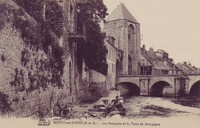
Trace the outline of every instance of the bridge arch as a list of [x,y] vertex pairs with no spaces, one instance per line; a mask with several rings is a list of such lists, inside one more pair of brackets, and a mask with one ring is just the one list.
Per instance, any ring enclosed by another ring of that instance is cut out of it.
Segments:
[[160,97],[165,96],[169,96],[174,92],[170,92],[172,91],[172,86],[169,82],[165,81],[158,81],[156,82],[151,86],[150,91],[150,95],[153,96]]
[[200,80],[199,80],[195,82],[191,87],[189,91],[189,95],[195,97],[200,97]]
[[189,75],[188,78],[189,78],[188,80],[188,84],[187,91],[189,95],[191,89],[194,85],[196,82],[197,84],[199,80],[200,82],[200,73],[199,75],[197,74],[195,75]]
[[128,82],[120,82],[122,83],[117,83],[116,86],[118,90],[119,88],[121,96],[126,97],[130,97],[140,95],[140,89],[138,85],[134,83]]

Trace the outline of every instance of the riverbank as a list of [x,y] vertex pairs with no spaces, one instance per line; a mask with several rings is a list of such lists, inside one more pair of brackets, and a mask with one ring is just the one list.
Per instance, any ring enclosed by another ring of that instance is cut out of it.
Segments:
[[23,128],[27,127],[31,128],[42,127],[55,128],[60,127],[58,128],[74,127],[89,128],[87,127],[101,128],[99,127],[106,128],[119,128],[123,127],[130,128],[170,128],[178,127],[185,128],[193,127],[191,128],[199,128],[200,124],[199,120],[199,116],[184,116],[180,117],[162,118],[161,117],[145,118],[137,118],[133,119],[121,118],[115,118],[95,119],[91,118],[87,119],[69,119],[71,120],[61,119],[56,121],[52,118],[48,119],[45,119],[48,125],[46,126],[38,126],[39,121],[37,120],[33,120],[29,118],[6,118],[0,119],[1,123],[0,122],[0,127],[4,128],[5,127],[18,127]]
[[[148,97],[136,96],[128,99],[125,99],[123,104],[127,111],[126,110],[127,115],[122,117],[117,115],[110,117],[103,117],[99,115],[95,117],[90,115],[88,109],[92,108],[97,102],[90,104],[85,104],[77,105],[73,106],[73,110],[74,114],[70,118],[62,117],[52,117],[44,118],[44,122],[45,121],[49,122],[50,126],[49,127],[72,127],[76,126],[77,127],[105,127],[103,128],[110,127],[108,128],[115,127],[120,127],[124,126],[129,127],[137,127],[141,128],[146,127],[167,128],[180,126],[178,127],[185,128],[191,127],[194,128],[199,128],[200,124],[199,119],[200,121],[200,108],[197,108],[189,106],[185,106],[172,102],[170,98]],[[23,122],[29,122],[35,124],[32,126],[37,126],[38,122],[38,119],[34,120],[30,120],[30,118],[17,119],[13,118],[4,118],[5,122],[13,119],[13,123],[16,122],[17,124],[23,120]],[[0,126],[3,126],[1,122]],[[101,99],[108,98],[105,97]]]
[[[180,99],[172,98],[168,98],[150,97],[136,96],[125,100],[123,105],[126,110],[126,116],[121,117],[121,118],[134,119],[156,118],[165,118],[178,117],[191,116],[195,116],[200,117],[200,107],[196,106],[194,107],[190,105],[183,105],[179,103]],[[113,98],[105,97],[100,98],[97,102],[90,104],[84,104],[73,106],[73,114],[70,119],[74,119],[79,118],[77,119],[86,118],[102,119],[106,118],[102,115],[102,112],[92,112],[88,109],[92,109],[94,105],[99,104],[101,104],[102,100],[111,99]],[[189,99],[185,100],[183,99],[180,100],[183,102],[190,102]],[[200,102],[195,102],[196,104],[200,104]]]

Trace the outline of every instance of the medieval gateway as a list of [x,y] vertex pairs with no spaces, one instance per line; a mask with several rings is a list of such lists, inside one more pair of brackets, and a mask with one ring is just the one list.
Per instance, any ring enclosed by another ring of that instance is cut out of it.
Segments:
[[106,43],[109,52],[107,57],[107,61],[109,66],[108,75],[111,80],[108,81],[108,84],[113,87],[116,85],[121,91],[122,93],[130,95],[138,95],[161,96],[174,96],[199,95],[200,79],[200,74],[195,67],[191,66],[191,64],[186,62],[175,65],[173,59],[169,58],[168,53],[163,50],[154,51],[153,47],[146,51],[144,44],[141,49],[140,29],[140,25],[136,19],[132,15],[125,6],[124,4],[119,4],[115,10],[109,15],[104,25],[104,31],[106,32],[107,36],[105,43]]

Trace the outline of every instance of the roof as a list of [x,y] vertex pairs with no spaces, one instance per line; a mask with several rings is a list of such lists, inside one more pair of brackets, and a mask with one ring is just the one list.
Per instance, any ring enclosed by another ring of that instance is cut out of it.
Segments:
[[156,53],[151,51],[148,51],[144,49],[142,49],[141,52],[142,56],[148,61],[150,62],[152,66],[156,69],[168,70],[173,69],[173,66],[176,66],[167,60],[165,60],[167,63],[167,64],[162,63],[164,62],[164,59],[163,59],[156,55]]
[[106,20],[107,21],[123,20],[127,20],[131,22],[138,23],[137,21],[125,6],[124,4],[120,3],[114,11],[110,14]]
[[167,53],[167,52],[161,49],[159,49],[155,52],[159,53],[164,54],[162,53]]
[[197,70],[199,69],[194,66],[187,64],[182,63],[178,63],[177,66],[185,73],[198,73],[200,70],[199,71]]
[[150,62],[153,63],[153,61],[160,60],[160,57],[157,56],[156,53],[150,51],[144,50],[142,48],[141,52],[142,56]]

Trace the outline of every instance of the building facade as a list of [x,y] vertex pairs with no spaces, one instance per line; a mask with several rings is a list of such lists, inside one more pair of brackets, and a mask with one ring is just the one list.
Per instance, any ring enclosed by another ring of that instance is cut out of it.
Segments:
[[[108,51],[107,61],[108,63],[108,76],[110,76],[107,81],[112,81],[115,87],[120,90],[120,95],[127,97],[135,95],[165,96],[184,96],[188,95],[195,96],[199,96],[199,90],[200,86],[199,81],[200,77],[199,73],[199,69],[186,62],[177,64],[174,63],[172,58],[169,58],[169,54],[165,51],[161,49],[154,51],[153,47],[149,49],[150,50],[145,49],[145,44],[141,49],[140,42],[140,25],[123,4],[119,4],[115,10],[108,16],[104,25],[104,31],[108,39],[105,41]],[[114,39],[114,43],[109,43],[109,38]],[[113,67],[117,68],[116,69],[116,73],[112,72]],[[114,48],[116,53],[114,56],[113,53]]]
[[122,51],[122,56],[118,57],[121,59],[117,59],[116,63],[117,71],[118,69],[117,74],[136,75],[140,74],[140,29],[140,25],[127,9],[124,4],[119,4],[115,10],[108,16],[104,25],[104,32],[105,32],[107,36],[111,36],[115,38],[115,47],[121,51]]
[[139,75],[181,75],[182,73],[181,69],[179,68],[173,63],[173,59],[172,59],[168,57],[168,53],[163,50],[160,50],[154,51],[153,47],[148,50],[145,49],[145,45],[143,45],[143,47],[141,49],[141,74]]
[[117,53],[118,51],[116,47],[115,46],[115,41],[114,37],[106,37],[105,42],[106,47],[108,51],[107,55],[106,57],[108,66],[107,73],[107,85],[109,88],[113,88],[115,87],[116,77],[116,67],[117,55],[118,55]]
[[[77,19],[77,5],[83,3],[84,3],[84,1],[78,0],[56,0],[56,1],[62,9],[63,21],[63,26],[62,30],[63,30],[62,34],[58,39],[58,44],[64,51],[64,53],[62,57],[62,60],[64,63],[63,73],[61,77],[62,77],[62,83],[64,86],[66,90],[66,94],[67,94],[69,98],[69,102],[74,102],[78,99],[77,95],[80,90],[80,86],[82,81],[83,69],[83,62],[82,58],[78,58],[78,45],[83,44],[86,40],[85,38],[86,34],[83,22],[78,22]],[[50,3],[51,5],[51,1],[47,0],[46,0],[44,4],[44,20],[47,20],[45,19],[46,11],[46,7],[47,9]],[[78,59],[81,60],[78,64]]]

